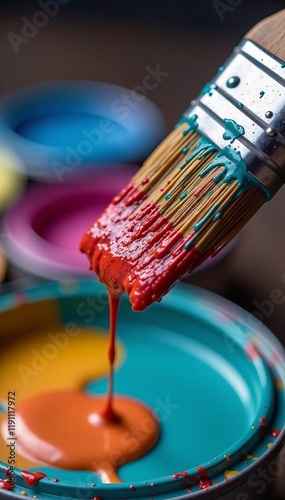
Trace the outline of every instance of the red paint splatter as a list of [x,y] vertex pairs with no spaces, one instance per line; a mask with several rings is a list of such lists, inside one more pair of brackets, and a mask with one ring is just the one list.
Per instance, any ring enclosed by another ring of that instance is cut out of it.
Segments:
[[119,296],[126,292],[129,296],[133,310],[143,310],[153,303],[154,299],[158,301],[172,288],[174,283],[198,266],[206,259],[207,255],[201,255],[194,245],[187,247],[189,235],[185,236],[173,226],[172,222],[162,215],[158,207],[154,203],[146,201],[147,195],[131,181],[113,200],[90,230],[86,232],[81,241],[80,250],[87,255],[93,270],[114,296]]
[[180,473],[176,473],[171,476],[175,479],[176,479],[180,477],[184,478],[188,478],[188,473],[186,472],[178,472]]
[[231,459],[231,455],[225,455],[225,456],[226,459],[229,463]]
[[260,417],[259,422],[260,420],[260,422],[259,426],[261,427],[265,427],[267,424],[266,418],[264,417]]
[[206,478],[207,478],[207,469],[203,466],[199,466],[201,467],[196,468],[196,470],[200,476],[201,479]]
[[250,343],[248,344],[247,344],[245,349],[249,360],[253,361],[255,359],[260,358],[260,354],[254,344]]
[[59,482],[59,479],[58,478],[54,478],[53,481],[53,482],[57,483],[55,482]]
[[100,497],[97,496],[92,499],[93,500],[104,500]]
[[130,488],[133,492],[135,490],[135,486],[134,485],[130,485]]
[[197,486],[201,489],[207,489],[211,486],[212,482],[211,481],[207,476],[207,470],[205,467],[201,466],[197,468],[196,469],[196,470],[200,476],[200,478],[197,483]]
[[41,472],[32,472],[24,470],[20,473],[23,478],[26,484],[30,486],[35,485],[39,480],[44,478],[47,477],[45,473]]
[[0,489],[11,490],[9,491],[13,490],[13,485],[10,479],[8,477],[7,479],[1,480],[0,481]]
[[142,179],[141,183],[142,185],[146,185],[149,181],[149,178],[145,178],[143,179]]
[[275,430],[273,430],[270,432],[271,436],[275,437],[276,438],[278,437],[281,431],[282,430],[277,429]]
[[208,489],[212,484],[211,480],[208,478],[202,478],[198,481],[197,486],[201,489]]
[[10,476],[9,475],[10,468],[6,466],[4,467],[3,468],[4,472],[6,476]]

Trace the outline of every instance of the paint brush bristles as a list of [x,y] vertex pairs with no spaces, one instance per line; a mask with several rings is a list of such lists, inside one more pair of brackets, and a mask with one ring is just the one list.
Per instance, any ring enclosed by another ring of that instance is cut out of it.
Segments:
[[[200,94],[183,116],[176,128],[153,153],[123,191],[117,195],[99,219],[83,237],[80,248],[89,258],[91,267],[114,295],[127,292],[134,310],[143,310],[153,302],[161,299],[175,283],[202,263],[207,257],[215,255],[233,238],[262,205],[266,201],[270,200],[285,182],[285,105],[284,101],[285,69],[284,34],[285,10],[250,31],[212,81],[203,88]],[[277,44],[271,43],[275,36]]]
[[[138,188],[145,192],[147,198],[144,204],[152,202],[162,214],[185,236],[195,233],[195,246],[199,251],[202,263],[203,256],[214,255],[232,239],[261,206],[267,200],[264,191],[259,187],[253,186],[241,193],[241,188],[235,178],[229,183],[215,181],[224,171],[219,165],[202,177],[201,172],[205,171],[217,156],[217,151],[200,155],[193,155],[201,140],[201,136],[194,131],[186,133],[188,126],[186,122],[176,128],[153,153],[147,160],[134,178],[134,182]],[[194,158],[188,162],[184,159],[192,156]],[[140,205],[141,210],[144,205]]]

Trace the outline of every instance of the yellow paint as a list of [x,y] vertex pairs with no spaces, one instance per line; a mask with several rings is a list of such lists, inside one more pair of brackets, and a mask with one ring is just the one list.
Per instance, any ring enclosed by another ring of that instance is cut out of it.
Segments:
[[[10,336],[2,340],[0,355],[0,400],[7,401],[9,391],[16,392],[15,400],[17,420],[17,403],[37,393],[64,388],[82,387],[91,380],[100,377],[108,376],[109,369],[108,358],[109,333],[106,331],[78,326],[68,327],[55,325],[54,316],[49,316],[43,316],[42,320],[46,322],[46,317],[50,322],[49,327],[43,327],[40,331],[33,328],[29,331],[26,324],[18,317],[17,325],[23,327],[23,333],[11,330],[8,324]],[[8,454],[6,442],[0,437],[0,460],[7,462]],[[23,469],[38,465],[17,456],[16,466]],[[123,355],[122,345],[118,343],[117,348],[116,366],[122,361]],[[33,320],[26,315],[27,323],[33,326]]]
[[236,470],[226,470],[225,469],[224,474],[225,479],[229,479],[237,475],[238,473],[238,471]]
[[254,461],[258,459],[259,458],[252,455],[248,454],[247,456],[246,454],[246,458],[250,459],[250,460]]
[[275,387],[276,389],[281,391],[282,389],[283,391],[284,387],[282,380],[278,379],[275,379]]
[[24,490],[22,492],[21,490],[21,495],[26,496],[28,495],[28,492]]
[[272,448],[270,447],[274,444],[271,442],[270,441],[267,445],[268,448]]

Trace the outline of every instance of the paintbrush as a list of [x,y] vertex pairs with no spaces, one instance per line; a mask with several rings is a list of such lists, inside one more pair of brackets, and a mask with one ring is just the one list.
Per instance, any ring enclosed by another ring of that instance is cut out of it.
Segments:
[[205,85],[197,99],[193,101],[174,130],[153,153],[130,182],[106,209],[102,215],[82,238],[80,248],[89,258],[91,267],[114,296],[127,291],[134,310],[143,310],[153,302],[161,299],[175,283],[198,266],[207,258],[215,255],[224,248],[261,206],[272,198],[285,181],[285,9],[261,22],[247,34],[212,80]]

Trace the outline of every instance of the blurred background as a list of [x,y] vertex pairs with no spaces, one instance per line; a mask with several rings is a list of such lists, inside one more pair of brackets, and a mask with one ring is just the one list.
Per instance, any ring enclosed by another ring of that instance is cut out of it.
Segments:
[[[285,7],[285,0],[242,0],[238,1],[192,0],[106,0],[102,1],[80,0],[59,0],[31,2],[20,0],[0,0],[0,61],[1,67],[0,100],[10,92],[32,84],[49,81],[68,80],[86,80],[110,83],[133,89],[141,85],[144,77],[150,70],[158,67],[163,74],[158,85],[147,93],[147,98],[155,104],[164,117],[165,127],[161,126],[161,137],[167,135],[206,82],[210,80],[238,42],[249,29],[263,18]],[[285,202],[284,189],[273,200],[262,208],[243,230],[228,251],[186,280],[229,298],[257,316],[285,343]],[[0,243],[5,252],[0,258],[1,294],[16,280],[32,280],[46,279],[46,271],[41,275],[39,268],[35,274],[28,266],[17,266],[7,250],[8,234],[4,223],[0,236]],[[20,197],[25,197],[28,189],[35,189],[38,181],[28,174],[21,179],[10,179],[2,195],[6,202],[0,203],[2,221]],[[49,4],[51,10],[42,18],[36,14]],[[140,161],[134,158],[130,170],[138,168]],[[279,486],[278,498],[284,498],[284,487]],[[2,163],[9,163],[6,156]]]

